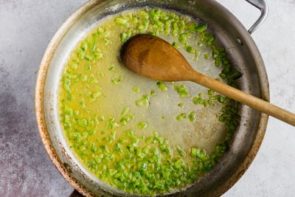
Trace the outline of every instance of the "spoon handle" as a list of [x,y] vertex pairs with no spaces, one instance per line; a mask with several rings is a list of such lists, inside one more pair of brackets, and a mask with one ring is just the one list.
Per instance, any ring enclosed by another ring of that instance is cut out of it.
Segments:
[[291,125],[295,126],[295,114],[288,111],[270,103],[246,93],[239,90],[223,83],[202,74],[197,72],[192,72],[191,74],[192,78],[190,80],[204,86],[217,92],[239,102],[249,106],[250,107],[264,113],[274,117],[287,123]]

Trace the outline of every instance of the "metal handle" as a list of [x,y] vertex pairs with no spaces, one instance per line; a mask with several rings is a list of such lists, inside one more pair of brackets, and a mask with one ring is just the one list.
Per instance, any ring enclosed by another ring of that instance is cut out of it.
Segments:
[[258,27],[265,19],[268,13],[268,7],[265,1],[266,0],[245,0],[249,3],[260,10],[261,14],[259,18],[257,20],[250,28],[248,31],[251,35]]

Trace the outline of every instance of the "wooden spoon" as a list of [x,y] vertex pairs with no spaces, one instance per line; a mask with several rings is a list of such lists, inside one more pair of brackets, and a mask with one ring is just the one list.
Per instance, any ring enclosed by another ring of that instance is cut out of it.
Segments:
[[292,113],[258,98],[243,92],[230,86],[202,74],[194,70],[181,53],[167,42],[157,37],[150,35],[136,35],[128,40],[123,46],[121,52],[121,58],[125,66],[136,73],[155,80],[166,81],[192,81],[222,94],[226,96],[249,106],[257,110],[272,116],[295,126],[295,114]]

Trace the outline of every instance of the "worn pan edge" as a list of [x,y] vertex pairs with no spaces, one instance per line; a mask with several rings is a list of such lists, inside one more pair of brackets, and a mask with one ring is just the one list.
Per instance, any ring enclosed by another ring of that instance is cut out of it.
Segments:
[[[94,6],[104,1],[102,0],[91,0],[83,5],[75,12],[70,16],[57,32],[54,36],[47,48],[44,56],[41,62],[40,67],[38,74],[36,86],[35,101],[35,108],[37,121],[40,135],[45,148],[50,158],[58,170],[69,183],[78,191],[82,194],[86,196],[93,196],[93,194],[89,193],[71,174],[67,168],[63,164],[60,160],[55,151],[53,147],[49,136],[45,119],[44,106],[44,87],[46,79],[48,67],[59,42],[60,42],[67,31],[75,22],[77,19]],[[268,115],[262,114],[260,119],[259,126],[256,138],[250,151],[242,164],[232,177],[220,187],[218,187],[215,191],[211,193],[214,196],[219,196],[229,189],[233,185],[234,185],[245,172],[252,162],[258,151],[263,139],[265,132],[268,120]],[[266,73],[264,67],[262,68],[258,68],[262,87],[262,95],[264,100],[269,100],[269,94],[268,83]],[[257,56],[260,57],[260,54]]]

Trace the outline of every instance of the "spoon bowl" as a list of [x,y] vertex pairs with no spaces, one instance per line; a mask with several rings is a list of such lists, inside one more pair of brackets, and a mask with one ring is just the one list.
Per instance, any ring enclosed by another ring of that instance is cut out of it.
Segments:
[[157,37],[151,35],[145,34],[139,34],[129,39],[123,46],[121,52],[121,58],[124,64],[128,69],[133,71],[138,74],[155,80],[166,81],[183,81],[188,79],[193,71],[190,65],[182,54],[166,41]]

